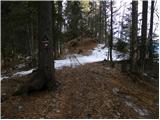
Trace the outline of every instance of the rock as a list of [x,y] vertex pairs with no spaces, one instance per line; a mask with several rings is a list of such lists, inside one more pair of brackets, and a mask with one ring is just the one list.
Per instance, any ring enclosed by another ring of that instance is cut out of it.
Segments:
[[58,113],[61,111],[58,109],[55,111]]
[[143,73],[143,76],[148,76],[147,73]]
[[23,108],[23,106],[18,106],[18,110],[21,111]]
[[118,112],[117,111],[117,116],[120,117],[120,113]]
[[119,90],[118,88],[113,88],[112,90],[114,94],[118,94]]

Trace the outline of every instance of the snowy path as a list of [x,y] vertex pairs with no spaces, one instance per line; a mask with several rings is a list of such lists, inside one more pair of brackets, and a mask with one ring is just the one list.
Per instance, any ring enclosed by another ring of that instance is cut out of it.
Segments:
[[[55,60],[55,69],[62,69],[64,67],[75,67],[81,64],[83,65],[87,63],[90,63],[102,61],[105,59],[107,59],[108,48],[106,46],[104,49],[104,44],[98,44],[97,47],[96,47],[92,50],[92,54],[87,56],[83,56],[78,54],[70,55],[66,56],[66,59],[60,60]],[[114,50],[112,52],[113,60],[115,61],[119,61],[124,59],[128,59],[129,56],[125,54],[123,54]],[[11,77],[18,76],[24,76],[30,74],[35,69],[30,69],[32,70],[18,72],[12,75],[14,76]],[[79,63],[75,60],[71,60],[70,58],[71,56],[75,56],[76,58],[79,62]],[[7,76],[1,76],[1,77],[0,81],[1,80],[9,77]]]
[[[74,54],[80,63],[83,64],[96,62],[103,61],[105,59],[107,59],[108,48],[106,46],[104,49],[104,44],[98,44],[96,48],[95,47],[93,51],[92,49],[92,54],[88,56],[84,56],[76,54]],[[66,57],[66,59],[62,60],[55,60],[55,67],[56,69],[60,69],[64,67],[65,65],[66,67],[69,66],[70,68],[71,64],[74,64],[75,66],[79,65],[76,61],[72,61],[68,58],[70,57]],[[126,59],[130,56],[126,55],[125,55],[121,53],[114,50],[112,52],[113,60],[115,61],[119,61],[125,59]],[[73,63],[74,62],[76,63]]]

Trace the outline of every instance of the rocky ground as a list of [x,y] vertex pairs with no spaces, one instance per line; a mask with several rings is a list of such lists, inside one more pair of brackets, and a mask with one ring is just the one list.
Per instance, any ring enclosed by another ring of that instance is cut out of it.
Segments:
[[118,66],[112,67],[104,61],[102,62],[87,64],[83,65],[76,68],[64,68],[61,70],[56,70],[56,79],[60,84],[56,91],[49,91],[45,90],[37,92],[34,92],[28,95],[12,96],[12,94],[23,81],[27,80],[28,76],[8,79],[1,81],[2,96],[1,101],[1,117],[4,118],[116,118],[159,118],[159,94],[158,77],[153,78],[149,79],[146,74],[143,76],[131,74],[128,72],[122,72]]

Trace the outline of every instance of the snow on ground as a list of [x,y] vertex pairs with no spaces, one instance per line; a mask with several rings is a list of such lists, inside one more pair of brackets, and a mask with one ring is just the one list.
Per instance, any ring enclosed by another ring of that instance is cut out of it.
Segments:
[[148,110],[143,108],[140,108],[135,104],[130,101],[125,101],[126,105],[130,107],[131,108],[141,116],[148,116],[149,114]]
[[33,70],[36,70],[34,69],[30,69],[32,70],[18,72],[12,75],[15,76],[24,76],[29,74],[32,73]]
[[[83,65],[87,63],[90,63],[102,61],[105,59],[107,60],[108,48],[103,46],[105,45],[103,44],[98,44],[97,47],[96,47],[92,50],[92,54],[87,56],[84,56],[77,54],[70,55],[66,56],[66,59],[60,60],[55,60],[55,69],[62,69],[64,67],[75,67],[81,65]],[[112,56],[114,61],[118,61],[126,59],[130,58],[129,57],[127,54],[123,54],[115,50],[112,51]],[[24,76],[30,74],[35,69],[30,69],[32,70],[18,72],[12,75],[14,76],[11,77],[18,76]],[[3,76],[2,78],[1,76],[1,80],[5,78],[9,78],[7,76]]]
[[[83,65],[83,64],[96,62],[103,61],[105,59],[107,60],[108,49],[106,46],[104,49],[104,44],[98,44],[97,47],[92,50],[92,54],[87,56],[84,56],[76,54],[70,55],[65,57],[67,58],[63,60],[55,60],[55,67],[56,69],[60,69],[66,66],[67,68],[67,66],[70,67],[74,67],[81,64]],[[114,61],[118,61],[126,59],[130,58],[129,57],[127,54],[123,54],[115,50],[112,51],[112,56]],[[76,56],[76,60],[75,58]]]
[[30,69],[32,70],[18,72],[14,74],[10,77],[6,76],[2,76],[1,74],[0,80],[6,79],[17,76],[24,76],[32,73],[33,70],[36,70],[34,69]]
[[9,78],[8,76],[1,76],[0,79],[1,80]]

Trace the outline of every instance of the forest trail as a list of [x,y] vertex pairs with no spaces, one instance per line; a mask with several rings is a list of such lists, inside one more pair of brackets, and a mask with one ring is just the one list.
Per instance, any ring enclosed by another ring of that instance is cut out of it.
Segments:
[[[91,39],[91,38],[86,37],[81,40],[77,41],[78,37],[76,40],[69,41],[65,46],[64,52],[62,54],[58,59],[54,61],[55,67],[55,69],[62,69],[65,67],[76,67],[80,65],[84,65],[84,64],[97,62],[105,60],[109,59],[108,58],[108,47],[105,46],[105,44],[100,44],[96,43],[96,41]],[[25,65],[24,63],[20,64],[15,66],[21,66],[25,68],[19,69],[18,68],[13,71],[9,72],[3,72],[1,78],[1,80],[6,79],[13,77],[20,76],[24,76],[29,74],[32,73],[33,70],[35,70],[35,68],[29,69],[29,67],[26,71]],[[127,54],[122,53],[116,50],[113,50],[112,52],[113,56],[113,60],[116,61],[124,60],[128,59],[129,55]],[[24,69],[25,71],[21,71]]]
[[[92,63],[83,65],[76,68],[65,68],[62,70],[56,70],[56,80],[61,84],[56,91],[45,91],[35,92],[27,96],[10,96],[2,102],[2,118],[158,118],[158,105],[159,107],[158,98],[158,86],[154,86],[153,82],[151,82],[135,75],[131,75],[127,72],[120,72],[119,67],[111,68],[110,65],[103,61],[104,62]],[[16,89],[16,85],[23,79],[27,78],[27,76],[13,80],[6,80],[2,81],[2,95],[8,94]],[[11,89],[5,92],[5,90],[6,87]],[[158,84],[158,77],[156,81]]]
[[103,1],[65,1],[19,2],[2,2],[1,12],[2,18],[2,49],[1,56],[2,60],[1,65],[2,73],[0,78],[1,84],[1,118],[52,118],[109,118],[122,118],[159,118],[159,30],[159,5],[157,1]]

